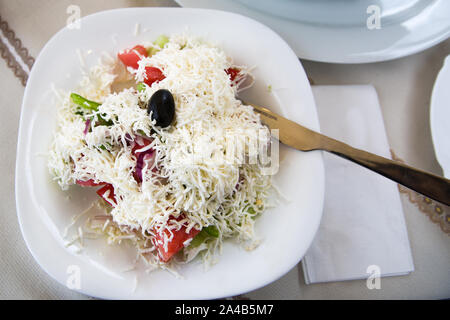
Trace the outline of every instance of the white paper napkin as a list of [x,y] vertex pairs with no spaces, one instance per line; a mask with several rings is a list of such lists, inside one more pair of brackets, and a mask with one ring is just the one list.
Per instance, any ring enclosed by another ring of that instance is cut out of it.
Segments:
[[[313,283],[365,279],[380,272],[380,276],[406,275],[414,270],[409,242],[399,193],[397,184],[367,169],[332,154],[324,152],[325,174],[325,193],[323,217],[317,234],[310,248],[302,261],[306,284]],[[322,133],[361,149],[390,158],[390,151],[377,95],[374,86],[314,86],[313,91],[317,106]]]

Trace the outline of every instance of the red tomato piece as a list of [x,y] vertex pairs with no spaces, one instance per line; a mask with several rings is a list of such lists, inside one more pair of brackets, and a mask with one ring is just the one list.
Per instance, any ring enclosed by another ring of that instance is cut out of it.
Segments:
[[[188,232],[186,232],[187,228],[183,224],[178,230],[174,228],[170,232],[167,228],[161,231],[157,231],[154,239],[153,240],[154,245],[157,247],[159,255],[161,261],[165,262],[169,261],[172,257],[174,255],[184,247],[184,243],[190,239],[192,239],[201,231],[193,228]],[[173,237],[166,245],[165,241],[171,237],[171,233],[173,234]],[[180,216],[178,219],[172,218],[173,220],[178,221],[184,218],[184,216]],[[169,220],[169,225],[171,222]]]
[[141,45],[137,45],[131,49],[127,49],[123,51],[118,53],[118,57],[122,62],[125,66],[130,67],[137,69],[138,67],[138,61],[142,59],[140,58],[147,57],[148,55],[147,50],[142,46]]
[[106,183],[95,183],[93,179],[90,179],[85,181],[81,180],[76,180],[76,184],[83,186],[93,187],[96,186],[104,185]]
[[155,67],[146,67],[145,70],[145,78],[144,83],[145,83],[149,86],[150,86],[155,82],[161,81],[161,80],[165,79],[165,77],[161,70]]
[[117,204],[117,203],[114,191],[114,188],[110,183],[106,184],[96,192],[96,193],[113,207]]
[[236,68],[229,68],[224,71],[230,76],[230,79],[232,82],[235,81],[240,72],[240,70]]

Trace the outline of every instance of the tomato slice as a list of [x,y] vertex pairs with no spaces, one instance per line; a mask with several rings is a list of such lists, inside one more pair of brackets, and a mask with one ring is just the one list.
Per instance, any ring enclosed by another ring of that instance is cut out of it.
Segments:
[[106,184],[104,182],[102,183],[95,183],[93,179],[88,179],[90,180],[84,180],[86,181],[80,180],[76,180],[76,184],[83,186],[93,187],[102,185]]
[[114,191],[114,188],[110,183],[106,184],[96,192],[96,193],[113,207],[116,205],[117,205],[117,203]]
[[131,49],[127,49],[123,51],[118,53],[118,57],[122,62],[125,66],[130,67],[137,69],[138,67],[138,61],[142,59],[140,58],[147,57],[148,55],[147,50],[142,46],[141,45],[137,45]]
[[[166,262],[170,260],[173,256],[185,246],[185,242],[189,240],[194,238],[200,231],[192,227],[189,232],[186,232],[187,228],[183,225],[177,230],[173,228],[170,232],[166,227],[164,230],[155,232],[155,237],[152,241],[157,248],[159,255],[161,261]],[[169,220],[169,225],[173,221],[179,221],[185,217],[181,216],[178,218],[172,218],[172,220]],[[173,237],[167,244],[165,243],[166,239],[170,239],[171,233],[173,234]]]
[[238,68],[234,68],[232,67],[225,70],[225,72],[229,75],[230,79],[232,82],[235,81],[238,76],[240,72],[240,71]]
[[149,86],[150,86],[155,82],[161,81],[161,80],[165,79],[165,77],[161,70],[155,67],[146,67],[145,70],[145,78],[144,83],[145,83]]

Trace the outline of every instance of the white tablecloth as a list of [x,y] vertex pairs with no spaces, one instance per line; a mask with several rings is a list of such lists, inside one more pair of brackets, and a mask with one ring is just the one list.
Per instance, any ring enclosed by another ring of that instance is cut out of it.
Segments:
[[[388,138],[395,155],[412,165],[442,175],[434,155],[429,126],[429,102],[433,83],[444,58],[450,51],[450,40],[447,41],[424,52],[394,61],[361,65],[340,65],[303,61],[306,72],[315,84],[373,84],[379,96],[387,131]],[[300,264],[279,280],[263,288],[236,298],[263,299],[359,299],[450,298],[450,238],[437,223],[433,223],[429,217],[435,207],[434,203],[426,203],[415,194],[403,189],[402,202],[416,270],[408,276],[382,278],[381,289],[368,290],[364,280],[309,285],[305,284]],[[2,259],[0,266],[0,299],[80,299],[89,298],[70,290],[56,282],[41,270],[25,246],[17,221],[14,190],[15,155],[20,111],[24,88],[20,80],[8,66],[5,59],[0,59],[0,87],[2,91],[0,98],[1,123],[0,128],[0,227],[0,255]],[[117,7],[155,5],[176,6],[172,1],[154,1],[122,0],[108,1],[42,0],[38,1],[26,0],[0,0],[0,18],[6,22],[24,47],[28,49],[30,56],[35,57],[52,35],[65,25],[68,17],[66,10],[70,4],[80,5],[82,15]],[[450,212],[446,206],[446,215]]]

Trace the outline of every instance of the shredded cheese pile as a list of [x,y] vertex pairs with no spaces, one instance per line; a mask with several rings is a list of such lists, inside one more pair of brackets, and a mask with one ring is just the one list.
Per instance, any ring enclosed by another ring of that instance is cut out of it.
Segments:
[[[225,70],[233,66],[232,60],[219,48],[200,39],[181,34],[172,36],[163,49],[149,57],[141,59],[137,70],[130,70],[138,83],[145,80],[145,68],[149,66],[161,69],[166,78],[140,91],[130,88],[114,93],[111,88],[117,76],[119,61],[106,57],[83,77],[77,92],[84,97],[101,103],[97,111],[93,111],[88,116],[100,117],[113,124],[106,126],[96,126],[85,134],[85,120],[77,114],[77,107],[70,99],[70,94],[66,94],[58,107],[57,127],[49,154],[48,167],[63,190],[80,180],[111,183],[114,188],[117,204],[108,211],[116,228],[113,234],[135,233],[142,250],[149,254],[154,254],[153,243],[142,240],[152,236],[154,228],[167,228],[170,217],[184,214],[185,219],[177,222],[198,229],[213,225],[219,230],[219,237],[208,240],[200,246],[191,249],[187,242],[183,251],[185,261],[189,261],[200,252],[209,260],[220,247],[223,240],[232,237],[255,246],[257,240],[254,231],[255,217],[267,207],[271,184],[271,176],[263,174],[259,161],[247,161],[256,158],[257,149],[249,147],[248,141],[259,146],[270,144],[270,134],[251,107],[244,105],[235,97],[239,86],[232,82]],[[167,89],[172,93],[176,104],[175,119],[171,125],[162,129],[151,120],[146,107],[151,96],[159,89]],[[141,184],[133,178],[136,162],[128,140],[140,136],[152,139],[151,144],[144,148],[156,150],[156,158],[152,168],[145,167]],[[238,66],[244,75],[250,72],[244,67]],[[156,259],[151,258],[152,263],[158,263]]]

